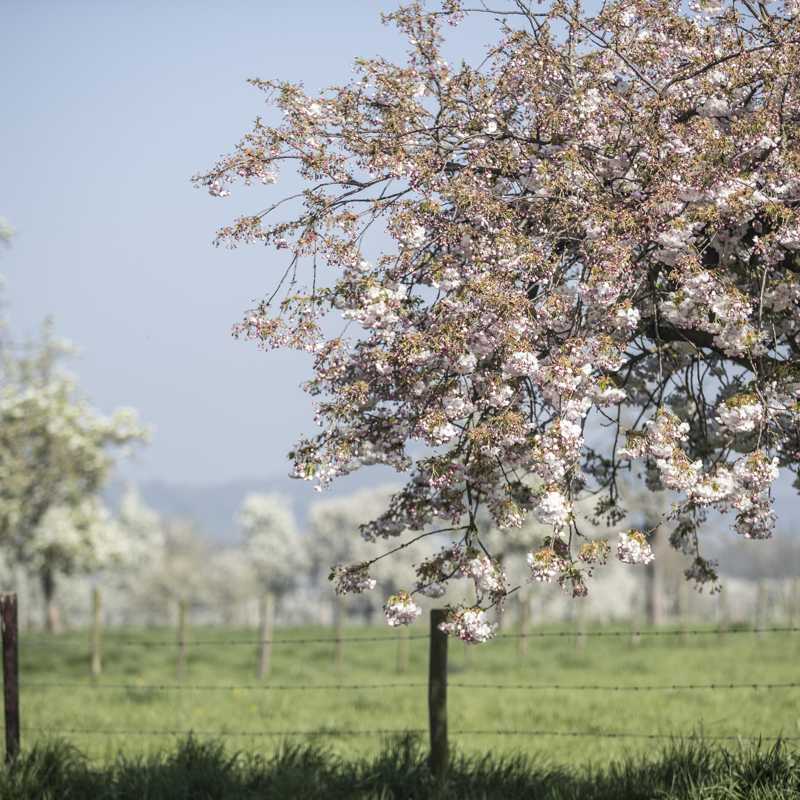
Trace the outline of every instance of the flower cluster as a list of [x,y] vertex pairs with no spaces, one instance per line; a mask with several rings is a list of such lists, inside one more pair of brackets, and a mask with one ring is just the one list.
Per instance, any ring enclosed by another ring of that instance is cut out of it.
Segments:
[[373,589],[376,585],[376,581],[369,577],[368,565],[359,561],[358,563],[343,567],[339,565],[333,567],[328,580],[335,582],[335,592],[341,595],[345,595],[349,593],[356,594],[361,594],[365,591]]
[[754,396],[739,395],[726,401],[718,409],[718,415],[715,420],[734,434],[752,431],[763,423],[765,417],[764,408],[761,402]]
[[558,536],[546,538],[542,547],[537,553],[529,552],[526,559],[535,580],[542,582],[550,582],[553,577],[560,577],[567,569],[569,557],[569,549],[566,542]]
[[390,626],[395,627],[402,625],[409,625],[415,618],[421,614],[421,608],[415,603],[407,592],[401,591],[396,595],[389,597],[387,602],[384,606],[384,611]]
[[460,566],[462,574],[473,579],[478,597],[488,596],[494,605],[501,602],[507,594],[506,583],[506,577],[499,565],[486,556],[475,553],[466,563]]
[[610,543],[606,540],[593,540],[585,543],[580,549],[578,557],[581,562],[588,564],[605,564],[610,552]]
[[649,564],[654,557],[650,547],[647,542],[645,534],[637,530],[631,530],[626,532],[619,532],[618,539],[617,558],[621,561],[632,564],[639,563]]
[[497,623],[489,623],[485,610],[478,606],[466,608],[459,605],[456,609],[451,609],[447,619],[439,625],[439,629],[450,636],[454,635],[468,644],[482,643],[496,636]]
[[438,598],[444,595],[446,591],[446,582],[452,573],[453,567],[448,570],[448,554],[445,550],[439,556],[419,564],[416,569],[418,580],[414,582],[414,591],[431,598]]
[[572,513],[571,503],[557,490],[553,490],[547,492],[542,495],[532,512],[534,516],[540,523],[553,526],[558,528],[566,526],[570,520]]

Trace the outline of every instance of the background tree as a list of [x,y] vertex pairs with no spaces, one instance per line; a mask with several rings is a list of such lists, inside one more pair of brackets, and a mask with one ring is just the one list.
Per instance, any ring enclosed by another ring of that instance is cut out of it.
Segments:
[[142,571],[139,585],[141,606],[155,618],[169,618],[182,602],[192,606],[201,607],[214,600],[208,592],[213,566],[214,553],[209,543],[199,535],[192,520],[186,517],[173,519],[162,519],[163,531],[163,547],[153,565]]
[[[312,96],[290,82],[252,81],[283,114],[276,128],[259,119],[237,149],[195,180],[221,198],[231,182],[274,184],[279,169],[292,163],[309,183],[297,217],[272,218],[281,202],[219,231],[218,242],[259,241],[285,255],[284,282],[244,319],[238,333],[265,348],[289,346],[315,353],[315,373],[307,388],[318,398],[319,437],[300,441],[293,454],[296,476],[323,482],[378,462],[412,473],[367,533],[373,537],[456,528],[461,532],[455,549],[432,555],[423,573],[432,586],[469,574],[479,590],[476,605],[455,607],[447,628],[471,642],[492,636],[484,610],[503,601],[502,567],[482,550],[476,518],[484,506],[500,529],[519,525],[529,513],[553,532],[527,559],[535,579],[555,580],[576,597],[587,593],[587,564],[604,559],[608,548],[590,540],[574,502],[588,490],[598,495],[596,516],[614,526],[622,519],[617,481],[636,461],[650,486],[674,492],[670,544],[690,557],[687,577],[716,588],[716,564],[703,555],[700,533],[710,511],[735,509],[734,531],[746,538],[770,538],[774,522],[769,490],[781,466],[798,471],[800,240],[798,2],[753,5],[747,0],[705,0],[685,8],[662,0],[611,1],[589,15],[578,2],[554,2],[549,10],[521,1],[484,9],[499,24],[497,40],[479,66],[449,65],[442,50],[442,22],[457,26],[466,15],[460,0],[448,0],[435,12],[415,2],[387,16],[409,39],[407,63],[357,59],[352,83]],[[651,560],[646,530],[618,531],[617,556],[627,562]],[[413,619],[414,603],[407,593],[387,605],[391,623]],[[339,313],[357,334],[325,337],[321,317]],[[340,575],[343,588],[370,585],[362,564]],[[386,230],[394,241],[381,251],[375,230]],[[326,263],[336,270],[332,278],[317,273]]]
[[261,591],[260,614],[261,618],[259,663],[257,673],[260,679],[266,678],[270,670],[275,607],[277,596],[282,595],[299,584],[305,571],[306,557],[298,538],[295,521],[288,498],[273,493],[269,494],[251,494],[246,497],[237,517],[242,527],[242,553],[251,566]]
[[166,549],[166,525],[158,513],[144,504],[135,486],[127,486],[124,492],[115,521],[121,539],[125,544],[125,555],[118,563],[103,571],[102,582],[109,590],[109,603],[103,605],[113,605],[121,609],[126,624],[142,624],[141,616],[137,612],[149,605],[149,576],[158,570],[165,557]]
[[237,520],[241,527],[241,548],[245,557],[253,568],[262,594],[271,593],[279,596],[293,589],[304,577],[307,564],[306,556],[298,535],[295,518],[288,498],[275,493],[265,494],[247,494],[237,515]]
[[27,353],[17,357],[6,352],[0,389],[0,543],[17,559],[38,569],[45,597],[47,627],[56,631],[60,624],[55,598],[56,574],[92,570],[110,563],[122,555],[124,543],[98,496],[110,473],[130,442],[148,440],[150,432],[139,423],[135,411],[123,408],[107,418],[90,407],[88,399],[78,388],[74,378],[62,371],[57,362],[76,351],[69,343],[52,338],[52,324],[45,323],[41,340],[27,347]]

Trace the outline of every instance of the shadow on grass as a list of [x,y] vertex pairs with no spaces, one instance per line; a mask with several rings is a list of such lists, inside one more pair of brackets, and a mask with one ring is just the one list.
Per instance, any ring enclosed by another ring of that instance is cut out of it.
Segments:
[[427,755],[419,740],[407,738],[387,743],[378,757],[348,760],[314,744],[283,743],[270,758],[250,753],[229,753],[220,742],[202,743],[190,737],[168,752],[131,761],[121,756],[108,766],[93,766],[72,746],[58,740],[31,750],[12,765],[0,769],[0,799],[5,800],[168,800],[236,800],[247,798],[271,798],[313,800],[375,800],[431,798],[438,800],[484,800],[489,798],[551,800],[651,800],[655,798],[686,798],[690,800],[781,800],[800,797],[800,764],[797,754],[780,742],[766,749],[753,742],[734,752],[718,748],[703,748],[698,742],[674,741],[653,757],[612,764],[605,768],[576,770],[536,762],[526,757],[453,757],[448,782],[437,786],[428,770]]

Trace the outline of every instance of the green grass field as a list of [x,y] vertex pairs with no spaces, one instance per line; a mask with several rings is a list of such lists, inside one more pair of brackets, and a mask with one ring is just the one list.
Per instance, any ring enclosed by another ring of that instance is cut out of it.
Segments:
[[[422,625],[411,629],[408,671],[397,674],[398,634],[389,628],[351,628],[347,635],[352,639],[376,636],[380,641],[345,641],[342,668],[332,670],[333,643],[300,643],[302,639],[333,638],[330,630],[308,628],[279,630],[274,637],[292,641],[274,645],[271,676],[259,686],[255,678],[257,646],[219,643],[255,641],[254,630],[191,629],[185,681],[175,680],[175,631],[163,630],[106,631],[103,635],[103,673],[96,685],[91,683],[89,633],[69,633],[58,637],[23,632],[20,639],[22,750],[60,736],[98,762],[107,763],[121,753],[131,758],[164,751],[193,731],[199,740],[218,739],[230,750],[270,753],[283,741],[322,744],[331,754],[375,756],[388,737],[371,731],[426,730],[428,643]],[[577,652],[575,637],[530,637],[526,656],[518,654],[519,639],[503,638],[471,649],[451,639],[449,666],[449,726],[453,748],[465,754],[524,754],[551,765],[599,766],[658,751],[664,740],[644,738],[606,738],[595,734],[701,738],[710,745],[720,737],[740,737],[744,741],[760,737],[800,738],[800,688],[584,690],[546,688],[594,685],[634,687],[710,684],[767,684],[800,683],[800,636],[770,632],[757,641],[751,632],[728,633],[722,642],[714,634],[691,636],[684,647],[676,635],[642,636],[638,647],[632,650],[630,636],[585,638],[582,652]],[[128,642],[164,642],[166,646],[116,646]],[[284,734],[308,731],[323,733],[313,739]],[[115,731],[164,731],[161,735]],[[457,731],[491,731],[477,736]],[[86,645],[52,644],[84,640]],[[519,735],[519,730],[549,735]],[[380,688],[333,688],[342,685]],[[103,733],[69,733],[76,729]],[[44,683],[81,685],[35,686]]]

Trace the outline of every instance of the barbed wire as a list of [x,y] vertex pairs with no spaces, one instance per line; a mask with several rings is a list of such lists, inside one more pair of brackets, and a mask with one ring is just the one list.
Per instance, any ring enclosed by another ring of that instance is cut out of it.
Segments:
[[[291,644],[327,644],[369,642],[393,642],[397,640],[384,635],[367,637],[317,638],[254,640],[224,640],[202,641],[187,641],[182,644],[189,647],[212,646],[256,646],[264,644],[274,645]],[[101,647],[133,646],[152,647],[178,647],[178,640],[156,641],[142,641],[128,640],[116,641],[103,639]],[[80,646],[89,647],[99,643],[90,640],[76,641],[72,640],[58,641],[39,640],[27,641],[23,639],[20,643],[21,647],[28,646]],[[413,640],[430,639],[429,634],[408,636],[406,640]]]
[[472,684],[448,682],[448,687],[490,689],[536,690],[559,691],[563,690],[574,691],[592,690],[619,691],[672,691],[695,690],[736,690],[741,689],[764,690],[800,687],[800,683],[751,684],[747,683],[686,684],[635,686],[589,685],[536,685],[514,684],[497,685],[489,684]]
[[[97,735],[148,735],[171,736],[209,736],[218,738],[233,737],[275,737],[304,736],[308,737],[367,736],[393,736],[422,735],[429,732],[425,729],[385,729],[334,731],[329,730],[307,731],[224,731],[166,730],[141,729],[137,730],[58,728],[43,728],[22,726],[21,730],[26,732]],[[613,739],[628,738],[654,740],[658,739],[704,741],[749,741],[751,737],[743,737],[736,735],[704,735],[644,734],[624,732],[601,733],[596,732],[547,731],[531,730],[456,730],[450,732],[449,736],[463,736],[482,735],[588,738],[606,738]],[[780,736],[759,736],[758,741],[778,741],[791,742],[800,741],[800,737],[792,737]]]
[[[800,627],[743,628],[674,630],[580,631],[543,631],[526,633],[500,634],[495,641],[542,638],[578,638],[589,637],[593,638],[610,637],[614,638],[691,636],[697,635],[718,636],[741,634],[790,633],[800,633]],[[326,644],[372,642],[397,642],[397,637],[384,636],[324,638],[277,639],[186,641],[185,645],[191,647],[214,646],[255,646],[265,644]],[[43,646],[47,647],[76,646],[88,647],[98,644],[90,640],[26,640],[22,638],[20,646]],[[136,646],[147,647],[176,647],[178,643],[174,640],[142,641],[128,640],[116,641],[103,639],[102,647]],[[431,637],[427,633],[420,635],[409,635],[406,640],[427,640]]]
[[776,627],[750,628],[739,627],[733,628],[670,630],[640,630],[630,629],[626,631],[547,631],[527,633],[505,634],[496,637],[497,640],[510,639],[539,638],[551,638],[612,637],[618,638],[623,637],[645,636],[660,637],[699,635],[715,635],[722,636],[730,634],[796,633],[800,631],[800,627]]
[[[685,741],[748,741],[749,737],[744,738],[738,735],[723,736],[719,735],[699,735],[695,734],[676,736],[672,734],[641,734],[624,732],[620,733],[532,731],[475,730],[469,731],[454,731],[450,735],[490,735],[537,736],[603,738],[615,739],[620,738],[647,739],[651,740],[660,739],[665,739]],[[800,737],[774,736],[758,736],[759,741],[800,741]]]
[[300,691],[311,690],[346,690],[414,688],[419,689],[427,688],[428,684],[423,682],[409,683],[365,684],[305,685],[204,685],[164,684],[102,684],[70,682],[38,682],[20,681],[20,687],[33,688],[41,687],[50,688],[74,688],[130,690],[157,690],[244,691],[254,690],[271,691],[296,690]]
[[[146,690],[167,691],[298,691],[413,689],[424,689],[429,685],[425,682],[372,684],[322,684],[318,685],[302,684],[295,685],[283,684],[204,685],[200,684],[115,684],[72,682],[41,682],[21,681],[19,686],[27,688],[73,688],[142,691]],[[498,690],[569,691],[643,691],[734,690],[749,689],[753,691],[794,688],[800,688],[800,682],[759,684],[753,683],[671,684],[639,686],[619,685],[510,684],[466,683],[448,681],[448,688]]]
[[168,730],[146,730],[87,729],[65,728],[41,728],[21,726],[21,730],[25,732],[54,733],[62,734],[131,735],[198,736],[211,736],[220,738],[229,736],[244,737],[248,736],[259,737],[292,736],[343,736],[423,734],[428,732],[424,729],[388,729],[340,731],[224,731]]

